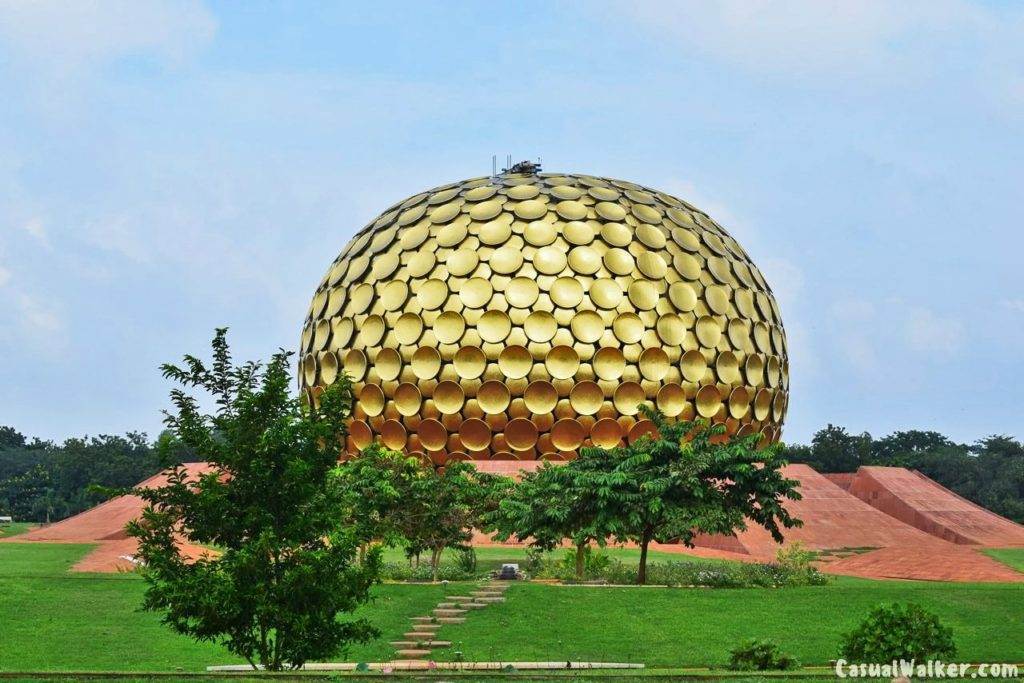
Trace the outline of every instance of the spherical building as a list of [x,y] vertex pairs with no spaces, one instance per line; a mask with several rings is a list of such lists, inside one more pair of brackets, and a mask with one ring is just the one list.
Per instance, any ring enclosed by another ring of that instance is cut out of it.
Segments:
[[653,404],[668,416],[689,420],[697,416],[726,425],[728,435],[760,433],[765,441],[778,440],[787,405],[788,373],[786,342],[778,307],[764,278],[741,246],[706,214],[676,197],[629,182],[582,175],[510,173],[449,184],[415,195],[393,206],[359,232],[331,265],[315,293],[302,334],[300,384],[312,400],[344,371],[353,378],[358,401],[347,446],[352,453],[377,438],[389,447],[427,456],[439,465],[450,459],[569,459],[585,445],[614,446],[637,438],[654,427],[639,411],[640,404]]

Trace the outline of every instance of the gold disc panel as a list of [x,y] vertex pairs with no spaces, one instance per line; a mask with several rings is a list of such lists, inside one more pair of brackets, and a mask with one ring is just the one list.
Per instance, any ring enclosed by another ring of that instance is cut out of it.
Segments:
[[673,196],[629,182],[582,175],[526,174],[477,178],[423,192],[394,205],[358,233],[329,268],[313,298],[301,338],[300,385],[311,401],[343,372],[353,378],[357,400],[346,450],[351,454],[375,439],[441,465],[448,459],[571,459],[582,446],[627,444],[654,429],[638,408],[645,402],[680,420],[701,417],[726,425],[727,435],[761,434],[763,443],[778,441],[788,402],[788,356],[779,308],[763,276],[740,245],[704,212]]

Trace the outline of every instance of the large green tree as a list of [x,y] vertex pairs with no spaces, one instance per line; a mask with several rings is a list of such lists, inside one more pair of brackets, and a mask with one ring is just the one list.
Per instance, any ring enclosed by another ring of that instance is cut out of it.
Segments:
[[[657,426],[657,437],[643,437],[629,445],[608,451],[595,448],[583,449],[579,458],[565,467],[592,469],[593,495],[607,499],[616,510],[614,536],[637,543],[641,551],[637,582],[645,584],[648,549],[651,542],[680,541],[689,546],[697,533],[726,534],[745,527],[750,522],[765,527],[778,542],[783,540],[782,529],[799,525],[782,504],[787,500],[799,500],[798,482],[785,478],[780,469],[786,464],[777,446],[757,447],[757,435],[720,441],[725,426],[709,426],[702,421],[669,422],[659,413],[645,406],[643,411]],[[611,460],[611,466],[593,467],[592,459]]]
[[364,548],[369,544],[379,542],[390,546],[402,542],[403,518],[414,480],[421,475],[422,465],[416,458],[388,449],[375,441],[354,458],[348,460],[339,465],[338,473],[346,495],[346,512],[355,534]]
[[[213,339],[212,363],[187,355],[183,365],[162,365],[164,375],[182,385],[170,392],[174,408],[164,420],[172,436],[161,440],[161,452],[179,456],[183,448],[215,467],[213,472],[193,479],[175,462],[166,486],[134,491],[148,502],[142,519],[129,526],[129,533],[138,539],[147,587],[144,608],[162,613],[163,623],[197,640],[221,642],[232,652],[272,670],[300,666],[308,660],[336,655],[349,642],[366,640],[377,633],[364,619],[342,618],[367,600],[379,564],[376,552],[360,565],[355,560],[360,537],[344,520],[346,493],[335,465],[352,405],[351,384],[343,377],[323,393],[316,407],[308,407],[290,393],[289,353],[278,353],[265,365],[253,362],[233,364],[223,328]],[[191,562],[179,552],[179,535],[193,543],[217,547],[219,553]],[[195,388],[211,396],[212,412],[204,412],[202,401],[188,392]]]

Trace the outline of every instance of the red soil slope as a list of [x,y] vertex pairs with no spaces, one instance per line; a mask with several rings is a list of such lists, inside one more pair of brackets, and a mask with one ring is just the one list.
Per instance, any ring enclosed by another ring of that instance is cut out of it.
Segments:
[[979,506],[961,497],[918,472],[896,467],[865,466],[859,468],[849,488],[850,493],[890,516],[907,524],[951,543],[992,547],[1024,546],[1024,527]]

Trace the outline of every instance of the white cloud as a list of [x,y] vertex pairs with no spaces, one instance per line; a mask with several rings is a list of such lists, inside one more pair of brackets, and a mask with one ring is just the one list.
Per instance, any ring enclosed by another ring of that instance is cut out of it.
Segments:
[[904,334],[907,344],[911,349],[919,352],[942,357],[948,357],[954,355],[963,345],[965,330],[963,323],[955,318],[938,316],[928,308],[918,307],[910,310],[906,318],[904,329]]
[[1018,313],[1024,313],[1024,299],[1009,299],[1002,302],[1003,307],[1013,312]]
[[44,223],[40,217],[33,217],[22,225],[22,229],[31,237],[41,245],[48,249],[52,247],[49,240],[49,236]]
[[0,265],[0,287],[5,286],[10,280],[12,276],[10,271],[4,267]]

